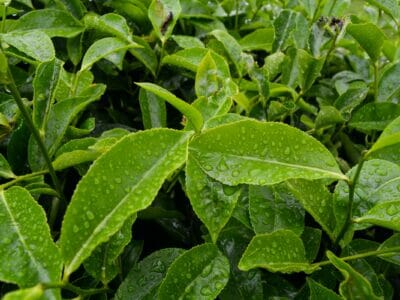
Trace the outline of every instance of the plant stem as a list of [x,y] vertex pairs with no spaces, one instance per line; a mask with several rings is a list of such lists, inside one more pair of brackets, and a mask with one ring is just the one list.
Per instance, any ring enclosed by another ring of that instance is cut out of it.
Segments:
[[60,197],[62,197],[62,191],[48,152],[46,147],[40,134],[38,130],[35,126],[31,118],[31,116],[24,104],[21,96],[15,83],[14,79],[10,70],[8,68],[8,79],[10,82],[7,86],[11,92],[12,95],[18,107],[21,112],[24,119],[39,147],[45,160],[49,172],[56,190]]
[[352,179],[347,182],[349,187],[349,199],[346,218],[345,222],[341,230],[336,239],[335,244],[338,244],[345,234],[348,229],[348,228],[352,221],[352,213],[354,200],[355,188],[362,168],[365,161],[365,155],[361,156],[361,160],[358,164],[356,171]]
[[59,288],[71,291],[80,296],[84,298],[85,297],[97,294],[109,292],[109,288],[88,289],[82,289],[74,285],[67,282],[58,282],[56,283],[45,283],[41,284],[44,289],[54,289]]
[[[389,253],[393,253],[400,252],[400,246],[396,247],[394,247],[389,249],[377,250],[366,252],[350,256],[339,258],[344,261],[349,261],[364,258],[372,256],[376,256],[385,254]],[[323,266],[331,264],[331,261],[324,261],[320,262],[312,264],[314,266],[322,267]]]
[[24,175],[19,176],[14,179],[10,181],[0,185],[0,190],[3,190],[19,182],[26,180],[28,180],[35,177],[49,173],[48,172],[48,170],[42,170],[40,171]]
[[378,62],[376,62],[373,64],[374,72],[374,101],[377,102],[378,100],[378,87],[379,81],[378,83],[379,75]]

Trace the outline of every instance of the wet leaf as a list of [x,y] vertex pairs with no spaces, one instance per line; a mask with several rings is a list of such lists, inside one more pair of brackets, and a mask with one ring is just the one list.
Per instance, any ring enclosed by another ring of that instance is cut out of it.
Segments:
[[13,172],[10,165],[9,164],[5,157],[0,153],[0,177],[7,178],[7,179],[11,178],[15,178],[16,176]]
[[215,299],[228,282],[230,269],[228,260],[225,256],[221,254],[216,246],[212,244],[205,244],[195,247],[187,251],[178,257],[170,267],[165,278],[162,283],[157,294],[159,299],[179,299],[188,298]]
[[386,240],[379,246],[378,250],[387,250],[392,248],[396,248],[398,249],[392,252],[394,253],[388,253],[383,255],[379,255],[378,257],[384,260],[397,265],[400,265],[400,233],[396,233]]
[[206,97],[212,96],[213,94],[217,93],[220,88],[219,80],[218,75],[218,70],[215,62],[210,51],[204,57],[200,63],[197,70],[195,84],[195,89],[197,97],[205,96]]
[[369,132],[373,130],[377,130],[381,131],[391,122],[400,115],[400,105],[392,103],[388,103],[369,103],[364,105],[353,114],[351,119],[349,123],[349,126],[363,132]]
[[142,114],[142,121],[145,129],[148,129],[162,127],[166,127],[167,115],[165,101],[156,95],[151,92],[144,89],[140,89],[139,96],[139,101]]
[[344,278],[339,287],[340,294],[346,299],[382,299],[375,295],[370,284],[367,279],[355,270],[348,264],[336,256],[332,253],[328,251],[327,255],[332,264],[341,272]]
[[233,187],[224,185],[208,176],[201,168],[195,160],[188,159],[186,167],[186,191],[194,211],[206,226],[210,233],[212,241],[215,243],[221,230],[228,222],[233,212],[241,192],[240,187]]
[[376,6],[380,9],[381,9],[386,13],[391,16],[395,20],[400,18],[400,8],[398,2],[397,2],[394,0],[367,0],[367,2],[371,3],[371,4]]
[[382,74],[379,79],[377,94],[377,101],[382,102],[389,102],[393,101],[392,99],[400,93],[400,85],[397,79],[400,74],[400,63],[395,63],[384,69]]
[[322,299],[331,300],[339,300],[344,299],[338,295],[331,290],[327,288],[309,277],[307,279],[307,283],[310,290],[310,300],[318,300]]
[[44,290],[41,288],[42,287],[38,285],[31,288],[17,290],[12,292],[7,293],[2,299],[5,300],[39,300],[43,299],[44,294]]
[[[82,262],[87,258],[98,245],[106,241],[116,232],[120,229],[125,220],[136,212],[149,206],[166,178],[185,161],[187,144],[192,132],[182,132],[166,129],[155,129],[149,131],[130,134],[123,138],[93,164],[87,174],[83,177],[75,191],[64,218],[61,232],[60,245],[66,267],[64,272],[67,276],[77,269]],[[134,152],[143,153],[137,157]],[[126,161],[122,162],[120,157],[125,157]],[[91,211],[95,205],[96,212]]]
[[[8,190],[0,192],[0,255],[2,258],[0,261],[0,280],[7,282],[14,283],[21,287],[29,287],[42,282],[55,282],[60,280],[61,270],[61,258],[58,249],[52,240],[44,211],[31,196],[28,191],[20,187],[13,187]],[[55,290],[49,290],[45,292],[48,299],[60,299],[59,291]]]
[[311,227],[305,226],[304,230],[301,236],[305,249],[306,253],[306,257],[309,262],[313,262],[316,258],[318,254],[321,245],[322,235],[322,231],[319,229]]
[[271,52],[274,39],[274,29],[272,28],[262,28],[254,31],[248,34],[242,38],[239,42],[240,46],[241,46],[243,51],[247,51],[262,50],[269,52]]
[[400,199],[398,200],[387,201],[380,203],[376,204],[374,207],[365,214],[360,217],[353,220],[358,223],[366,223],[380,226],[391,229],[396,231],[400,231]]
[[252,120],[245,120],[206,130],[190,143],[189,156],[197,161],[203,170],[210,176],[227,185],[247,184],[266,185],[278,183],[291,178],[299,178],[314,179],[323,178],[346,179],[339,169],[334,159],[327,149],[307,134],[284,124],[263,122]]
[[13,32],[18,31],[39,30],[45,33],[50,37],[61,37],[70,38],[75,36],[79,34],[84,31],[84,27],[82,23],[76,19],[66,11],[62,10],[50,9],[38,9],[25,14],[16,21],[12,27]]
[[155,32],[162,42],[164,44],[166,40],[170,37],[181,12],[181,8],[179,0],[153,0],[150,5],[148,11],[148,16],[154,28]]
[[155,298],[157,295],[157,290],[165,276],[170,266],[176,258],[185,252],[183,249],[171,248],[166,248],[152,253],[133,267],[123,282],[118,288],[115,299],[118,300],[137,300]]
[[396,119],[391,122],[388,126],[386,126],[384,130],[377,140],[370,149],[367,153],[366,156],[368,156],[372,154],[375,154],[375,152],[381,151],[392,146],[396,145],[400,143],[400,117],[397,117]]
[[51,40],[44,32],[37,30],[30,30],[32,31],[12,32],[6,34],[0,35],[0,40],[14,47],[23,53],[27,55],[40,62],[52,61],[55,57],[55,50],[53,44]]
[[134,56],[141,62],[149,69],[153,76],[155,76],[157,70],[158,62],[157,57],[153,50],[148,44],[148,43],[141,38],[136,36],[132,36],[132,40],[137,44],[141,47],[139,47],[129,48],[129,52]]
[[269,234],[260,234],[255,236],[251,241],[243,255],[239,263],[239,269],[246,271],[255,268],[263,268],[271,272],[293,273],[298,272],[304,272],[308,274],[317,270],[319,268],[309,264],[306,258],[304,246],[302,241],[299,236],[289,230],[280,230]]
[[93,29],[109,34],[113,35],[119,38],[128,42],[131,41],[131,32],[125,18],[122,16],[114,13],[110,13],[99,16],[93,13],[85,15],[84,20],[85,26],[89,29]]
[[255,233],[257,234],[264,233],[270,233],[278,230],[285,229],[290,230],[299,235],[304,231],[304,210],[287,187],[283,184],[278,185],[268,186],[249,186],[249,211],[251,223]]

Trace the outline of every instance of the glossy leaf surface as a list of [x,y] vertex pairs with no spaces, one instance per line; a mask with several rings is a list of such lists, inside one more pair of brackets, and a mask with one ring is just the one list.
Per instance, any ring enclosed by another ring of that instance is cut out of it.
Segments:
[[363,106],[353,114],[349,124],[350,127],[355,128],[359,130],[364,132],[368,132],[374,130],[378,130],[382,131],[388,124],[400,115],[400,105],[392,103],[369,103]]
[[287,187],[283,184],[268,186],[249,186],[249,212],[252,225],[256,234],[265,233],[270,233],[282,229],[290,230],[299,235],[301,234],[304,228],[304,211],[300,204],[295,198]]
[[273,184],[292,178],[301,178],[312,179],[323,178],[346,179],[338,168],[334,159],[329,152],[320,143],[301,131],[283,124],[259,122],[254,120],[244,120],[210,129],[205,131],[191,142],[189,154],[191,159],[195,159],[207,174],[221,182],[230,185],[236,185],[241,183],[262,185]]
[[[98,245],[104,242],[120,228],[125,220],[136,212],[145,208],[150,205],[166,177],[185,161],[186,155],[187,142],[192,134],[191,132],[181,132],[165,129],[158,129],[145,132],[130,134],[121,140],[94,163],[89,171],[83,178],[75,191],[71,202],[65,215],[61,233],[60,243],[63,257],[67,266],[65,273],[70,274],[85,260]],[[126,157],[126,162],[122,164],[121,157]],[[141,156],[134,155],[135,152],[141,152]],[[91,210],[96,206],[96,214]]]
[[146,89],[141,89],[139,93],[139,101],[142,114],[143,124],[145,129],[155,128],[160,127],[166,127],[166,108],[165,101],[149,91],[145,90]]
[[378,86],[377,97],[377,101],[382,102],[387,102],[392,101],[392,98],[399,94],[400,90],[400,85],[397,79],[400,74],[400,63],[394,63],[394,64],[384,69],[384,70],[379,80]]
[[49,9],[41,9],[32,11],[24,15],[14,24],[13,29],[15,31],[24,31],[37,29],[45,33],[51,37],[61,37],[70,38],[75,36],[82,32],[84,28],[83,24],[81,23],[67,12],[63,10]]
[[181,299],[188,298],[215,299],[227,283],[229,278],[229,263],[226,257],[220,253],[217,247],[212,244],[205,244],[195,247],[185,252],[177,258],[168,270],[167,274],[159,289],[158,294],[158,299]]
[[[388,125],[384,130],[378,139],[367,153],[367,156],[374,153],[375,152],[385,150],[385,148],[389,148],[396,145],[400,143],[400,116],[399,116]],[[392,150],[396,151],[395,149]]]
[[177,0],[153,0],[150,5],[148,11],[148,16],[150,20],[157,35],[163,43],[170,37],[177,21],[179,17],[181,10],[180,2]]
[[331,290],[327,288],[310,278],[307,278],[307,283],[310,290],[310,300],[317,300],[321,299],[332,300],[339,300],[344,299],[338,295]]
[[309,264],[306,258],[304,246],[302,240],[296,234],[289,230],[280,230],[269,234],[260,234],[255,236],[251,241],[243,255],[239,263],[239,269],[246,271],[251,269],[260,267],[272,272],[292,273],[299,272],[311,273],[319,268]]
[[115,300],[137,300],[155,298],[157,295],[157,290],[165,276],[170,266],[176,258],[185,252],[183,249],[173,248],[167,248],[155,252],[145,258],[134,266],[118,289]]
[[192,206],[197,215],[206,226],[210,233],[212,241],[215,243],[221,230],[229,220],[237,203],[241,191],[240,187],[235,187],[227,186],[209,177],[201,168],[198,164],[197,161],[189,159],[186,166],[186,190]]
[[[2,258],[0,261],[0,279],[7,282],[14,283],[22,287],[30,287],[38,283],[56,281],[60,279],[61,271],[61,258],[58,249],[52,240],[44,211],[31,196],[28,191],[20,187],[14,187],[8,190],[0,192],[0,255]],[[60,299],[57,290],[50,290],[45,293],[51,299]]]
[[362,299],[382,299],[375,295],[370,284],[367,279],[355,270],[348,264],[330,252],[327,253],[328,258],[337,269],[343,274],[344,280],[340,285],[339,289],[340,293],[344,298],[349,299],[357,298]]

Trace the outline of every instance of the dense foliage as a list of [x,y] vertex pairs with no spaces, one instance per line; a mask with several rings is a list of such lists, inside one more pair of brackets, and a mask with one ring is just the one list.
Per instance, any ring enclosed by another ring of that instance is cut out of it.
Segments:
[[0,0],[0,177],[0,295],[6,299],[59,299],[64,298],[121,299],[400,299],[400,271],[400,6],[398,0],[269,0],[86,0]]

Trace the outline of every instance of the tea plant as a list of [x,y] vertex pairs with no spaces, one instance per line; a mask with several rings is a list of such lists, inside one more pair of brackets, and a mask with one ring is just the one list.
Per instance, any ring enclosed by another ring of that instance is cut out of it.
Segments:
[[0,144],[0,294],[6,299],[66,299],[74,297],[100,299],[270,299],[399,299],[400,249],[400,56],[399,52],[400,4],[394,0],[377,1],[294,0],[290,1],[236,0],[128,0],[99,1],[29,0],[0,0]]

